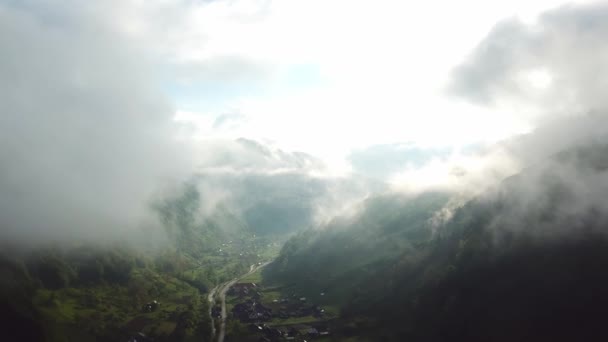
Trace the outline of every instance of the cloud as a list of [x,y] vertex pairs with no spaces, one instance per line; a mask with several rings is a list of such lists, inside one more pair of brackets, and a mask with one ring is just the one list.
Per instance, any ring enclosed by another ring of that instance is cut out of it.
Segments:
[[386,180],[397,172],[402,171],[408,167],[421,167],[433,159],[442,158],[447,158],[452,152],[452,148],[424,148],[409,144],[383,144],[381,145],[375,145],[353,151],[348,158],[353,166],[353,171],[380,180]]
[[604,91],[608,82],[601,76],[607,71],[606,57],[608,53],[608,45],[604,39],[608,33],[608,25],[604,19],[608,16],[608,3],[594,3],[583,5],[568,5],[543,13],[536,22],[527,24],[517,19],[506,20],[497,25],[483,41],[473,51],[466,62],[454,70],[449,88],[451,92],[478,103],[495,108],[504,108],[517,116],[527,116],[538,125],[542,125],[544,120],[553,120],[559,117],[584,114],[593,111],[606,111]]
[[606,142],[600,145],[593,144],[570,149],[526,169],[519,174],[508,179],[500,186],[487,191],[473,202],[477,209],[487,213],[488,220],[484,222],[496,243],[511,241],[515,233],[548,241],[552,239],[569,238],[591,233],[606,233],[605,227],[608,220],[608,208],[604,200],[608,191],[608,164],[606,160]]
[[[151,2],[130,11],[141,23],[128,31],[147,43],[165,69],[163,74],[170,84],[171,96],[177,99],[180,110],[214,118],[229,112],[238,112],[249,120],[240,120],[239,125],[221,127],[223,137],[236,138],[244,136],[258,140],[267,139],[287,149],[308,151],[341,169],[347,169],[345,159],[353,148],[360,149],[372,145],[411,141],[428,146],[460,145],[489,140],[493,141],[522,131],[520,123],[503,116],[499,124],[479,117],[483,114],[471,106],[447,102],[437,90],[445,80],[445,74],[487,30],[498,17],[543,6],[556,1],[542,1],[542,6],[522,1],[499,3],[470,0],[456,4],[434,1],[415,3],[388,1],[379,6],[368,1],[296,1],[232,0],[208,2]],[[335,139],[337,131],[342,138]]]
[[[44,240],[50,238],[120,236],[140,225],[152,225],[147,208],[149,198],[169,183],[189,179],[193,173],[209,178],[256,179],[265,184],[275,179],[278,184],[318,184],[324,190],[309,204],[316,216],[330,217],[335,204],[346,203],[369,190],[365,181],[330,176],[327,159],[346,175],[349,167],[341,160],[354,148],[367,152],[364,146],[413,140],[422,148],[445,146],[454,141],[464,144],[514,132],[507,119],[498,124],[466,106],[456,108],[433,93],[441,72],[449,67],[446,60],[458,55],[463,45],[443,44],[448,21],[436,31],[430,31],[421,50],[419,29],[435,25],[424,18],[437,11],[434,5],[422,5],[414,11],[395,1],[386,7],[372,6],[367,2],[326,4],[320,1],[304,4],[238,0],[205,2],[127,1],[87,2],[25,1],[0,4],[0,42],[4,48],[0,58],[0,166],[0,217],[3,237]],[[487,60],[498,55],[475,52],[471,61],[456,72],[454,89],[461,94],[484,93],[483,103],[540,101],[547,104],[549,91],[560,99],[547,108],[573,98],[576,103],[593,103],[601,92],[554,92],[564,77],[576,78],[574,71],[556,73],[566,62],[535,63],[559,49],[585,51],[573,37],[566,43],[544,43],[551,48],[544,54],[529,41],[537,42],[538,30],[521,23],[505,23],[501,37],[507,36],[527,53],[508,55],[496,67]],[[171,86],[211,104],[204,110],[175,108]],[[553,26],[572,25],[567,12],[541,17],[543,37],[551,38]],[[227,194],[224,183],[209,183],[202,187],[213,203],[233,200],[232,188]],[[448,157],[437,160],[455,165],[474,164],[465,157]],[[529,80],[535,92],[525,92],[511,85]],[[374,150],[362,164],[373,164],[379,158]],[[477,21],[464,31],[475,32],[486,24]],[[588,44],[602,46],[595,33],[589,35]],[[455,20],[447,9],[436,21]],[[294,149],[321,155],[323,161],[304,153],[288,152]],[[452,179],[458,179],[463,173],[453,166]],[[593,64],[603,60],[588,51]],[[591,33],[605,24],[593,22]],[[490,65],[477,72],[472,65]],[[590,79],[599,90],[602,80]],[[369,24],[360,26],[364,13]],[[407,12],[413,20],[404,20],[402,14]],[[497,68],[505,71],[489,76]]]
[[465,200],[481,193],[489,187],[518,172],[522,169],[522,164],[508,149],[500,145],[493,144],[486,146],[481,146],[474,150],[455,150],[443,157],[434,156],[421,165],[409,164],[399,171],[392,174],[389,181],[397,191],[416,193],[427,191],[446,191],[458,196]]
[[604,20],[608,15],[608,3],[593,3],[582,5],[568,5],[543,13],[535,22],[525,23],[514,18],[498,24],[471,54],[466,62],[454,70],[449,90],[453,93],[485,107],[500,110],[533,122],[535,129],[528,134],[507,139],[489,151],[500,150],[504,152],[502,160],[511,162],[519,174],[507,180],[499,187],[485,193],[478,203],[495,215],[489,224],[499,239],[514,232],[546,237],[556,237],[603,228],[608,217],[608,209],[603,203],[608,190],[607,164],[604,157],[608,140],[608,103],[605,96],[606,81],[602,76],[608,70],[608,42],[604,39],[608,33],[608,25]]
[[214,120],[213,124],[213,128],[215,129],[219,129],[226,126],[231,127],[238,126],[239,121],[240,121],[245,118],[244,117],[241,113],[237,112],[228,112],[230,113],[225,113],[220,115]]
[[206,140],[198,147],[199,159],[197,170],[204,173],[237,173],[242,174],[253,173],[266,174],[270,175],[284,173],[295,172],[310,176],[321,176],[325,174],[326,166],[322,161],[308,154],[301,152],[288,152],[278,148],[269,146],[256,141],[244,138],[240,138],[236,140],[224,140],[218,139]]
[[178,78],[183,82],[194,82],[197,80],[214,83],[258,83],[269,78],[273,71],[272,67],[262,62],[260,62],[240,56],[235,56],[225,55],[223,56],[210,58],[209,60],[176,65]]
[[[325,172],[325,166],[320,160],[301,152],[288,152],[251,140],[242,138],[237,140],[207,141],[199,151],[202,155],[201,163],[187,184],[196,186],[201,198],[201,206],[198,213],[201,217],[207,217],[219,210],[227,211],[241,218],[255,234],[283,234],[310,227],[325,222],[335,215],[348,211],[350,205],[368,196],[371,192],[383,190],[382,186],[361,178],[353,177],[332,177]],[[182,189],[178,188],[168,192],[174,197]],[[161,193],[159,201],[166,197],[166,193]]]
[[182,177],[191,168],[186,147],[176,142],[172,120],[173,108],[150,77],[147,61],[123,34],[106,25],[109,19],[104,11],[95,11],[94,6],[77,4],[70,6],[49,2],[37,4],[8,2],[0,5],[0,43],[3,51],[0,57],[0,100],[3,108],[0,117],[0,219],[3,238],[27,239],[33,241],[68,238],[72,236],[95,238],[126,235],[148,220],[146,200],[160,183]]
[[[498,121],[508,117],[517,118],[531,125],[528,133],[509,137],[493,145],[488,145],[477,154],[455,153],[447,159],[436,159],[421,168],[409,168],[394,178],[410,186],[439,185],[461,188],[470,183],[475,187],[493,182],[481,182],[488,179],[495,181],[517,172],[523,168],[545,162],[561,151],[604,141],[608,138],[608,105],[603,94],[606,88],[606,81],[601,76],[608,67],[607,59],[608,45],[604,38],[608,32],[608,26],[602,18],[608,17],[608,4],[602,3],[567,5],[540,14],[535,21],[525,22],[515,17],[499,22],[471,53],[467,59],[452,71],[448,89],[451,94],[468,100],[480,108],[485,108],[486,120],[497,120],[495,127],[502,124]],[[455,173],[451,170],[463,170]]]

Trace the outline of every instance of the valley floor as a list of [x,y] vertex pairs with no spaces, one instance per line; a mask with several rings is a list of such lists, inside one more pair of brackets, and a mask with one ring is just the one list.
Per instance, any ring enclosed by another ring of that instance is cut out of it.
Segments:
[[[344,336],[344,324],[339,317],[339,307],[331,305],[324,298],[326,293],[320,293],[313,297],[305,297],[297,291],[297,286],[277,284],[264,284],[260,270],[244,277],[233,283],[226,293],[225,310],[229,312],[226,318],[226,341],[355,341],[365,341],[365,339]],[[225,311],[216,306],[211,310],[217,314]]]

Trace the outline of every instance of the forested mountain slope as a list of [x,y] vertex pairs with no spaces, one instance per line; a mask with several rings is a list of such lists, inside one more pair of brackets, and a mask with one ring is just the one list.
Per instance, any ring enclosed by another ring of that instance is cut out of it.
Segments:
[[[437,227],[432,212],[446,202],[427,202],[435,194],[425,194],[408,200],[409,206],[367,206],[364,213],[348,224],[350,228],[332,227],[302,234],[286,244],[275,264],[267,272],[268,279],[305,278],[307,286],[319,286],[310,290],[337,294],[344,318],[364,316],[375,322],[358,333],[369,334],[371,330],[380,339],[400,341],[406,339],[421,341],[463,340],[488,341],[541,340],[578,340],[608,336],[604,326],[604,318],[608,312],[608,218],[605,201],[608,196],[608,177],[605,146],[593,145],[564,152],[530,167],[470,201],[455,211],[449,220]],[[348,255],[348,246],[358,246]],[[340,282],[328,281],[339,277]]]
[[[139,241],[74,241],[57,244],[40,245],[23,247],[4,243],[0,259],[0,292],[2,320],[7,328],[4,333],[11,340],[44,341],[126,341],[141,332],[157,341],[204,341],[210,338],[210,326],[206,293],[217,284],[246,272],[251,265],[271,257],[275,240],[267,237],[257,237],[240,215],[226,207],[219,207],[208,215],[200,215],[201,196],[194,184],[186,183],[178,192],[154,203],[154,208],[162,221],[166,234],[161,240],[156,236],[147,236],[144,231]],[[154,310],[146,309],[146,305],[155,301],[161,303]]]

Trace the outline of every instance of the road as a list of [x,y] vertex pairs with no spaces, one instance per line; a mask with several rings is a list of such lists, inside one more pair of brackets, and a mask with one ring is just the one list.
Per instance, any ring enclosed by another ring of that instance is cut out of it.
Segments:
[[211,334],[212,340],[215,336],[216,332],[216,328],[214,322],[214,318],[212,314],[212,309],[215,303],[215,294],[217,291],[217,289],[223,284],[219,285],[218,285],[211,290],[208,295],[209,309],[209,316],[211,320]]
[[210,305],[210,309],[209,314],[211,318],[212,330],[212,340],[216,334],[216,330],[215,326],[214,319],[211,314],[211,309],[215,302],[216,293],[218,295],[221,303],[221,314],[219,332],[217,335],[217,342],[223,342],[225,337],[225,331],[227,314],[226,305],[226,294],[231,287],[237,282],[241,279],[253,273],[269,264],[271,262],[266,262],[259,265],[251,265],[248,272],[242,275],[227,282],[222,283],[211,290],[208,296],[208,298]]

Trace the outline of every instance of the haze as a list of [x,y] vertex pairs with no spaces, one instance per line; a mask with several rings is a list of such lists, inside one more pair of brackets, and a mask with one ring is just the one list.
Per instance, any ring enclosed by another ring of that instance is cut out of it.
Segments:
[[3,324],[1,341],[250,342],[554,341],[607,341],[608,291],[608,107],[608,3],[591,1],[514,1],[205,0],[0,0],[0,320]]
[[[554,134],[569,136],[562,144],[602,134],[603,126],[592,123],[604,117],[603,83],[596,70],[605,70],[606,26],[600,21],[607,8],[602,4],[514,1],[508,3],[482,1],[409,3],[356,1],[123,1],[98,2],[62,1],[7,1],[0,3],[1,80],[0,175],[3,234],[45,238],[60,230],[66,235],[154,225],[148,204],[165,191],[199,173],[263,174],[292,173],[319,179],[352,180],[362,186],[345,198],[334,193],[315,198],[314,207],[324,208],[322,217],[331,218],[333,209],[318,203],[338,203],[363,198],[378,187],[367,183],[380,182],[408,192],[442,187],[467,192],[492,184],[515,172],[529,161],[558,151]],[[514,148],[509,140],[537,130],[542,132],[526,148]],[[574,134],[556,129],[582,117],[593,122]],[[225,189],[212,203],[218,202],[234,189]],[[260,148],[243,147],[245,141],[254,141]]]

